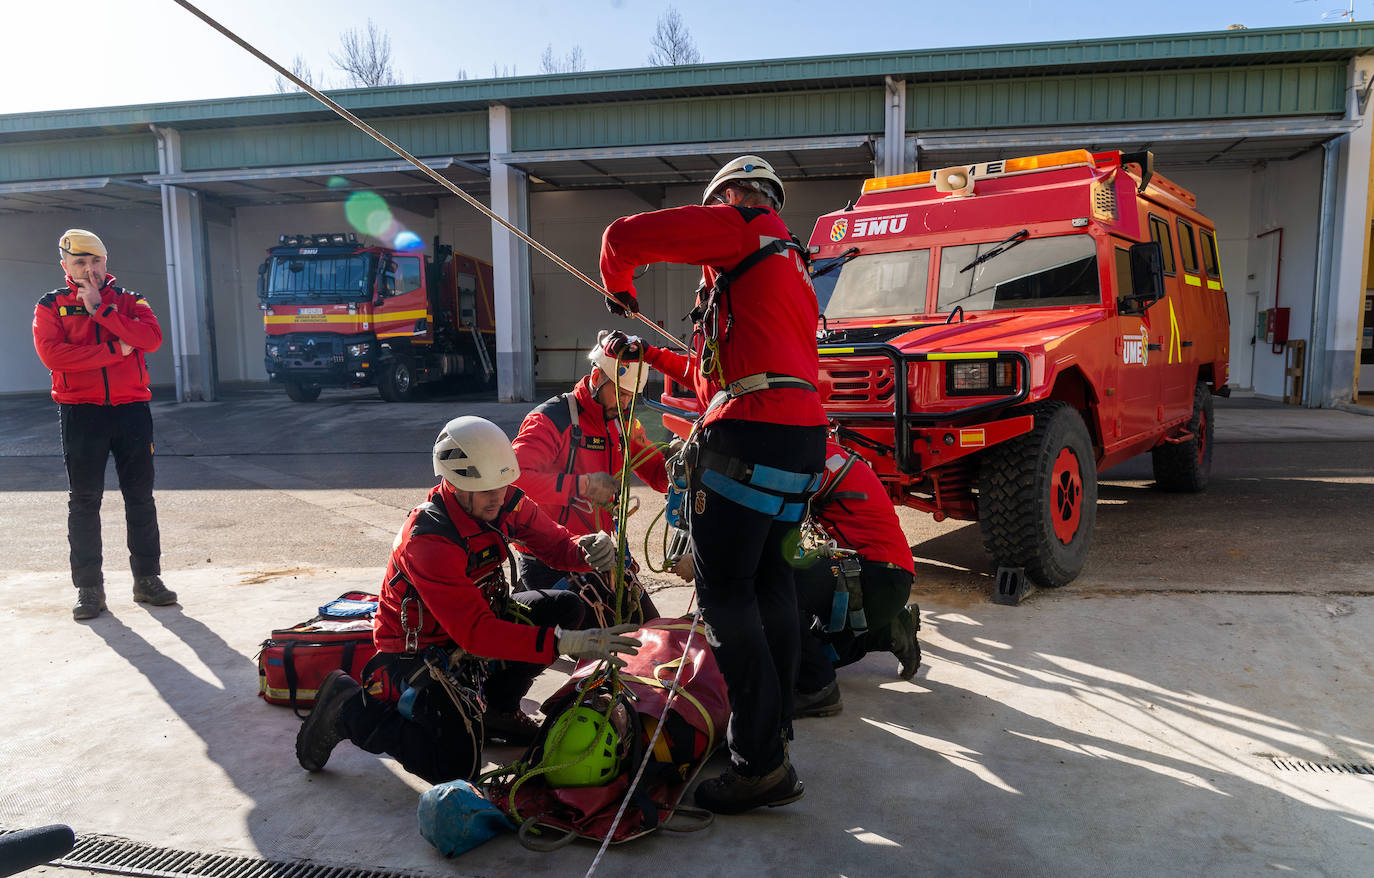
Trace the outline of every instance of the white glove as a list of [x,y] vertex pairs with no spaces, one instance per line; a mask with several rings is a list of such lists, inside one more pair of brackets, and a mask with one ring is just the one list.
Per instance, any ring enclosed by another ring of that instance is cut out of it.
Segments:
[[619,655],[624,654],[635,655],[642,641],[625,635],[629,632],[638,630],[639,626],[633,623],[626,623],[611,627],[566,632],[559,628],[555,628],[558,650],[574,659],[608,660],[617,668],[623,668],[626,663]]
[[604,532],[598,532],[578,537],[578,544],[583,554],[585,560],[593,569],[601,571],[609,570],[614,566],[617,552],[616,540],[610,535]]

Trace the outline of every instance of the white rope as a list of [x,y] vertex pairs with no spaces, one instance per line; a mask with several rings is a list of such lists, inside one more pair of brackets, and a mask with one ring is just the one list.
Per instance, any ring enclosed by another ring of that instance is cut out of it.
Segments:
[[[608,300],[615,301],[614,297],[601,285],[483,204],[475,198],[346,109],[186,0],[172,0],[269,66],[286,79],[327,106],[337,114],[411,164],[419,171],[481,212],[599,293]],[[642,314],[634,313],[634,317],[684,351],[688,348],[683,342]]]

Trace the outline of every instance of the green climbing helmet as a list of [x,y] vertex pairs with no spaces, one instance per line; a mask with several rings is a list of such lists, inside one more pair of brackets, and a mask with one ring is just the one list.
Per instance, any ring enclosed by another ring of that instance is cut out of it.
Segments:
[[577,706],[566,711],[557,718],[549,730],[541,764],[554,767],[545,774],[546,781],[553,788],[602,786],[617,776],[619,769],[619,755],[620,737],[611,721],[591,707]]

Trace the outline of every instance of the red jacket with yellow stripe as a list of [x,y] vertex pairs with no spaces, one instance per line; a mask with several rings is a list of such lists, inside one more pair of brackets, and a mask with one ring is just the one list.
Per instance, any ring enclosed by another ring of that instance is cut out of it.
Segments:
[[[163,341],[160,326],[152,310],[142,295],[113,286],[116,278],[107,274],[96,313],[88,313],[70,276],[66,287],[47,294],[37,302],[32,326],[35,347],[41,361],[52,372],[52,397],[57,403],[116,405],[150,400],[151,396],[145,355],[157,350]],[[122,353],[120,341],[135,349],[129,354]]]
[[[576,535],[598,532],[616,533],[612,510],[592,506],[577,493],[577,475],[604,471],[619,479],[624,445],[617,421],[605,419],[604,410],[592,395],[591,376],[584,376],[570,393],[554,397],[528,413],[512,445],[522,473],[515,483],[547,514]],[[669,488],[663,455],[654,451],[634,471],[655,490],[665,494]],[[632,460],[646,453],[652,447],[637,419],[630,427],[630,451]],[[568,401],[571,394],[579,421],[575,426]]]
[[[416,630],[418,647],[454,643],[470,653],[487,658],[549,664],[558,656],[553,629],[509,622],[496,616],[490,601],[506,588],[500,570],[508,555],[507,539],[519,539],[552,568],[584,572],[590,570],[573,536],[545,515],[515,487],[509,487],[498,518],[491,524],[476,520],[461,508],[449,483],[441,481],[429,494],[427,500],[412,511],[397,536],[389,561],[373,628],[374,643],[381,652],[406,652],[406,629]],[[405,625],[401,620],[405,602]]]

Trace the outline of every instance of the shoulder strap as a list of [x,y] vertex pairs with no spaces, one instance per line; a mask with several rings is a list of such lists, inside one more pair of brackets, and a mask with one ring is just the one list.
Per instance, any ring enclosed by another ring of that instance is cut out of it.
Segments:
[[412,537],[423,535],[437,535],[454,542],[466,551],[468,547],[468,540],[460,534],[441,503],[427,501],[416,508],[418,512],[411,533]]
[[835,473],[833,478],[816,493],[812,497],[810,501],[812,509],[820,508],[835,496],[835,490],[839,485],[859,458],[856,453],[850,452],[845,461]]

